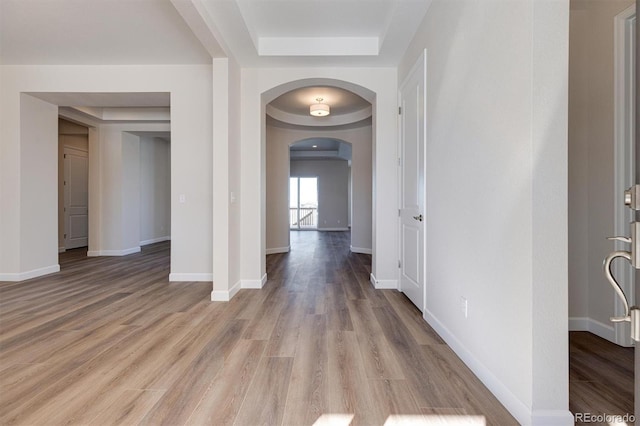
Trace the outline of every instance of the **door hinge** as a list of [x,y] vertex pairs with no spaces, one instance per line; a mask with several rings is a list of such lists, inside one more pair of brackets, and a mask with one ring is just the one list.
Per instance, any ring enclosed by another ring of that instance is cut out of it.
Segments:
[[67,238],[67,234],[65,232],[64,237],[65,240]]
[[67,158],[67,154],[63,154],[63,158]]
[[400,270],[401,266],[401,262],[402,261],[398,260],[398,267]]
[[398,209],[398,217],[402,216],[401,215],[401,209]]
[[401,115],[402,114],[402,110],[401,107],[398,107],[398,114]]
[[64,185],[66,186],[66,179],[63,184]]

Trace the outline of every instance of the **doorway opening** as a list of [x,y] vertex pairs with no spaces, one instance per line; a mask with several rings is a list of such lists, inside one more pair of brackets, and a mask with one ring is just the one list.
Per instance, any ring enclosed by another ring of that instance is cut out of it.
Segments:
[[[628,323],[611,323],[610,317],[622,315],[622,304],[605,278],[601,262],[612,251],[629,251],[626,243],[607,241],[607,237],[631,235],[629,223],[635,220],[633,212],[624,205],[624,191],[637,182],[637,151],[634,141],[634,124],[637,114],[634,109],[635,75],[636,12],[633,0],[618,2],[572,2],[570,14],[569,109],[569,391],[569,408],[574,413],[594,412],[624,416],[634,412],[634,351]],[[619,260],[612,265],[613,275],[620,284],[631,305],[635,303],[635,270],[626,262]],[[592,42],[597,39],[610,39],[614,43],[598,44]]]
[[[170,131],[170,96],[169,92],[147,93],[97,93],[32,92],[22,94],[25,104],[21,120],[43,130],[39,137],[26,137],[22,143],[47,145],[49,165],[58,163],[56,168],[49,168],[47,181],[56,180],[50,192],[58,202],[47,203],[46,210],[51,222],[40,234],[45,243],[47,256],[59,262],[60,253],[71,249],[78,250],[81,256],[123,256],[141,251],[141,246],[170,239]],[[39,170],[28,170],[37,177]]]
[[[360,95],[339,86],[305,86],[283,92],[274,98],[266,105],[265,133],[266,186],[265,207],[265,254],[287,253],[292,249],[291,230],[349,231],[349,250],[356,253],[373,254],[373,119],[371,102]],[[320,96],[332,108],[329,117],[315,117],[310,115],[310,106]]]
[[293,230],[317,230],[318,226],[318,177],[290,177],[289,188],[289,214],[290,228]]
[[89,145],[88,138],[89,131],[88,127],[64,119],[59,117],[58,122],[58,196],[59,252],[88,246],[88,239],[89,235],[88,228],[89,217],[88,182]]

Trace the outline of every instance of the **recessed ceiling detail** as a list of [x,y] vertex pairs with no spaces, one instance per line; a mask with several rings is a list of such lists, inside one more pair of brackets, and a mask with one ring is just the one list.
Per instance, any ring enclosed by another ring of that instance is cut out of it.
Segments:
[[261,37],[259,40],[258,51],[259,56],[374,56],[379,54],[379,41],[378,37]]
[[[266,108],[267,115],[278,121],[295,125],[321,127],[340,126],[363,122],[372,115],[372,107],[369,102],[352,92],[338,87],[320,86],[315,86],[292,90],[278,97],[268,104]],[[309,111],[319,105],[326,105],[330,110],[330,115],[320,116]]]
[[350,161],[352,158],[352,148],[351,144],[337,139],[321,137],[302,140],[290,145],[290,158],[292,161],[299,160],[343,160]]
[[432,0],[226,0],[202,0],[213,22],[227,46],[242,66],[397,66],[425,15]]

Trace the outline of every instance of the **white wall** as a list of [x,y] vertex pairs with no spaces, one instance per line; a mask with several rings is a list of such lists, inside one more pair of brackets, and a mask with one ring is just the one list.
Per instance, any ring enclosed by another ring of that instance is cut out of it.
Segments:
[[[303,130],[266,126],[266,159],[266,248],[273,252],[289,247],[288,190],[289,180],[289,148],[291,144],[312,137],[326,137],[345,141],[352,144],[352,162],[353,208],[351,234],[351,246],[357,251],[370,253],[373,247],[372,234],[372,131],[371,126],[342,130]],[[344,220],[341,225],[326,226],[330,228],[346,227]],[[320,228],[325,225],[320,223]]]
[[348,220],[348,165],[346,160],[298,160],[290,162],[290,175],[293,177],[318,177],[318,229],[347,230]]
[[614,249],[614,244],[605,238],[615,235],[614,224],[614,65],[614,17],[632,4],[634,0],[571,0],[569,82],[569,308],[572,329],[591,331],[609,340],[615,340],[615,332],[608,318],[614,314],[614,292],[602,273],[602,262],[605,256]]
[[58,133],[57,107],[25,94],[19,94],[13,98],[19,111],[19,121],[13,123],[18,131],[21,143],[11,145],[9,150],[3,150],[2,160],[11,158],[11,164],[3,164],[0,170],[2,180],[0,198],[2,198],[2,239],[3,247],[0,257],[4,267],[0,271],[0,280],[21,280],[59,270],[57,238],[57,197],[58,171],[57,167]]
[[140,204],[141,200],[140,181],[141,164],[140,159],[140,137],[127,132],[122,132],[122,185],[121,192],[122,196],[121,207],[122,226],[120,227],[122,246],[125,251],[132,250],[140,251],[140,246],[141,225]]
[[[568,1],[456,1],[434,0],[398,71],[400,83],[426,47],[427,51],[427,161],[426,169],[427,299],[425,317],[522,424],[574,424],[568,409],[567,316],[566,139]],[[466,320],[459,308],[460,296],[468,300],[469,316]]]
[[266,242],[265,200],[266,192],[265,182],[266,162],[266,123],[264,106],[279,95],[294,88],[317,84],[327,84],[345,88],[358,93],[373,104],[373,171],[374,181],[372,205],[373,215],[373,226],[372,245],[373,249],[372,272],[373,279],[388,281],[385,285],[397,285],[397,230],[388,224],[397,221],[397,205],[388,201],[396,199],[397,183],[397,83],[395,68],[248,68],[242,70],[242,186],[242,245],[243,249],[242,276],[260,279],[266,274],[265,254]]
[[170,239],[170,223],[171,201],[170,184],[171,180],[170,173],[170,143],[166,140],[158,137],[140,136],[140,245],[143,245]]
[[[2,215],[0,222],[0,273],[18,273],[49,266],[57,261],[57,236],[56,149],[49,158],[53,163],[53,175],[47,178],[53,187],[44,191],[37,191],[42,203],[46,198],[39,193],[52,194],[53,213],[44,208],[33,209],[33,223],[48,224],[45,213],[54,221],[51,227],[54,236],[51,242],[38,237],[38,249],[17,251],[21,244],[20,225],[29,215],[21,214],[28,207],[28,200],[20,197],[20,188],[26,185],[44,186],[42,172],[39,176],[29,165],[21,170],[20,163],[31,164],[31,156],[35,156],[20,133],[20,125],[29,118],[20,111],[20,93],[32,92],[171,92],[171,128],[172,136],[171,153],[172,225],[171,270],[172,278],[183,280],[212,280],[212,240],[202,235],[212,235],[212,67],[204,65],[91,66],[11,66],[3,65],[0,74],[0,115],[2,121],[0,131],[0,199]],[[94,171],[99,182],[109,171],[101,166],[92,152],[102,155],[98,133],[94,130],[89,132],[90,174]],[[90,200],[90,223],[106,219],[99,214],[92,214],[92,208],[100,209],[99,202]],[[90,235],[90,243],[102,244],[100,236]],[[52,114],[57,123],[57,109],[51,105]],[[57,124],[52,133],[57,147]],[[185,204],[178,203],[178,196],[185,195]],[[31,122],[24,126],[36,128]],[[25,156],[19,153],[23,147]],[[90,192],[97,189],[90,186]],[[47,254],[40,256],[41,250]]]
[[262,286],[262,281],[253,279],[241,274],[240,264],[242,255],[241,228],[242,203],[240,178],[241,180],[240,111],[241,100],[240,93],[240,69],[233,59],[217,58],[213,60],[213,85],[212,89],[213,103],[213,181],[215,209],[213,213],[213,280],[212,300],[227,301],[242,287],[253,288]]

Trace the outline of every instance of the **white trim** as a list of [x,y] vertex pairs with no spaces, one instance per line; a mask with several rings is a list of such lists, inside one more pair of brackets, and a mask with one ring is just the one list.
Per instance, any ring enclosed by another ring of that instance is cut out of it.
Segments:
[[142,247],[138,246],[127,249],[121,250],[110,250],[88,251],[87,254],[88,257],[109,256],[125,256],[130,254],[139,253]]
[[0,281],[6,281],[17,282],[39,277],[45,275],[55,273],[60,271],[60,267],[58,263],[50,266],[29,271],[17,273],[0,273]]
[[324,232],[331,231],[329,232],[338,231],[347,231],[350,229],[347,227],[337,227],[333,228],[317,228],[318,231]]
[[241,288],[246,289],[261,289],[263,288],[267,281],[267,274],[264,274],[262,278],[259,280],[241,280]]
[[483,364],[458,340],[456,336],[449,331],[429,310],[425,309],[423,316],[427,322],[451,348],[457,355],[471,370],[516,419],[521,424],[532,424],[532,413],[529,407],[520,400]]
[[66,248],[63,246],[62,246],[58,248],[58,253],[62,253],[66,252]]
[[[632,211],[624,205],[624,191],[635,183],[635,172],[634,168],[635,158],[635,136],[633,131],[634,121],[633,113],[634,105],[634,97],[632,93],[633,78],[632,65],[628,59],[633,57],[633,41],[631,35],[631,25],[635,18],[636,8],[635,3],[614,17],[614,192],[614,235],[619,236],[629,235],[629,223],[633,221]],[[622,262],[615,262],[612,267],[613,273],[629,300],[635,300],[634,289],[634,271]],[[628,346],[632,344],[628,330],[622,322],[612,327],[614,331],[614,336],[613,340],[606,338],[619,345]],[[614,294],[614,311],[617,316],[623,315],[622,301]],[[614,244],[615,250],[628,250],[629,246],[617,240]]]
[[611,342],[616,343],[616,332],[612,324],[605,324],[591,318],[585,317],[569,317],[569,331],[587,331],[592,333]]
[[202,282],[213,281],[212,273],[169,273],[169,282]]
[[568,410],[533,410],[531,422],[531,425],[536,426],[569,426],[575,424],[575,419],[572,413]]
[[269,248],[268,247],[265,251],[267,255],[281,253],[288,253],[290,250],[290,246],[286,246],[288,247]]
[[171,240],[171,236],[165,236],[161,237],[140,241],[139,245],[142,246],[143,246],[160,242],[169,241]]
[[215,301],[226,302],[230,301],[238,292],[242,287],[242,281],[237,281],[228,291],[220,290],[213,290],[211,293],[211,301]]
[[398,289],[398,280],[377,280],[372,272],[370,275],[370,281],[374,288],[377,289]]
[[372,249],[368,248],[362,248],[358,247],[350,246],[350,251],[354,253],[368,254],[372,254]]

